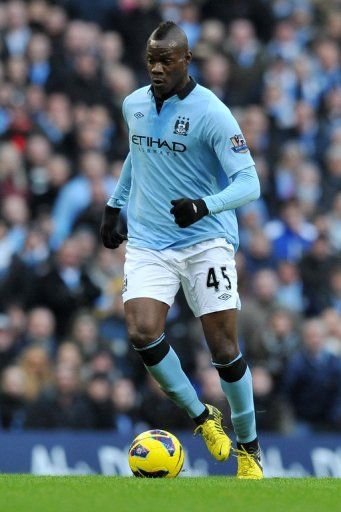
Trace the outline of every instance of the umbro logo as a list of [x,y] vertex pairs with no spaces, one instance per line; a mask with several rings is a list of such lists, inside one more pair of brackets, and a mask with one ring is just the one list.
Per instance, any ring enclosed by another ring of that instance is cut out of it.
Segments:
[[144,114],[140,112],[136,112],[135,114],[134,112],[134,117],[138,119],[144,117]]
[[231,296],[230,294],[224,293],[222,295],[218,296],[218,299],[224,300],[228,300]]

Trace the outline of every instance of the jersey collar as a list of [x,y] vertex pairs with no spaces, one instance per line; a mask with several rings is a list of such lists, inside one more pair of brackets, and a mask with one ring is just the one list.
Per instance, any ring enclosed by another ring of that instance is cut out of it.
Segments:
[[196,86],[197,84],[195,80],[190,76],[189,78],[190,78],[189,82],[186,84],[184,88],[180,90],[177,94],[180,100],[182,100],[186,98],[192,91]]
[[[189,82],[185,85],[185,87],[180,90],[177,94],[177,95],[180,100],[184,100],[193,90],[196,86],[197,84],[195,80],[190,76],[189,78],[190,78]],[[149,90],[153,95],[155,97],[154,95],[154,91],[152,86],[150,86]]]

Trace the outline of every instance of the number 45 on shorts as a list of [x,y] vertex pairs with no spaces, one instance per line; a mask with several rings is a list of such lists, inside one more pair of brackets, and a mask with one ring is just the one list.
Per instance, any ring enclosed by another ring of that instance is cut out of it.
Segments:
[[[221,268],[220,266],[220,271],[218,274],[218,278],[217,277],[216,272],[214,267],[211,267],[208,269],[207,280],[206,284],[208,289],[209,288],[214,287],[215,291],[219,292],[220,290],[219,285],[220,287],[220,281],[218,280],[221,273],[221,276],[224,280],[223,284],[224,283],[226,290],[231,290],[231,282],[226,272],[226,266],[222,266]],[[229,298],[231,296],[226,296],[225,299]]]

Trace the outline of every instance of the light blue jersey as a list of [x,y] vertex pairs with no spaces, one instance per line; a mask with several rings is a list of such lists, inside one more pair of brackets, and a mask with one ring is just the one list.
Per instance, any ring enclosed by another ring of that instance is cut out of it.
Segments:
[[[191,81],[184,90],[164,101],[158,114],[153,93],[149,86],[137,90],[127,97],[123,104],[123,114],[129,129],[129,142],[130,152],[124,164],[119,181],[108,203],[111,207],[122,208],[128,199],[128,243],[132,246],[161,250],[167,248],[183,248],[206,240],[223,237],[237,249],[238,245],[238,228],[234,208],[259,197],[259,184],[254,167],[254,162],[247,147],[238,124],[228,108],[209,90]],[[210,214],[185,229],[178,227],[170,213],[171,200],[185,197],[193,199],[204,198]],[[219,185],[219,174],[222,168],[226,174],[230,185],[222,191]]]

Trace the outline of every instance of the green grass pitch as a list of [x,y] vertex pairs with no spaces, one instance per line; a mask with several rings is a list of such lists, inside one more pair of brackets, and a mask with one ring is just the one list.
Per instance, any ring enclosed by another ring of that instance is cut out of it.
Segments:
[[335,512],[341,510],[341,479],[324,478],[285,479],[279,478],[265,479],[261,481],[238,481],[234,478],[216,477],[161,479],[152,480],[123,477],[92,476],[48,477],[26,475],[0,475],[0,512],[182,512],[295,512]]

